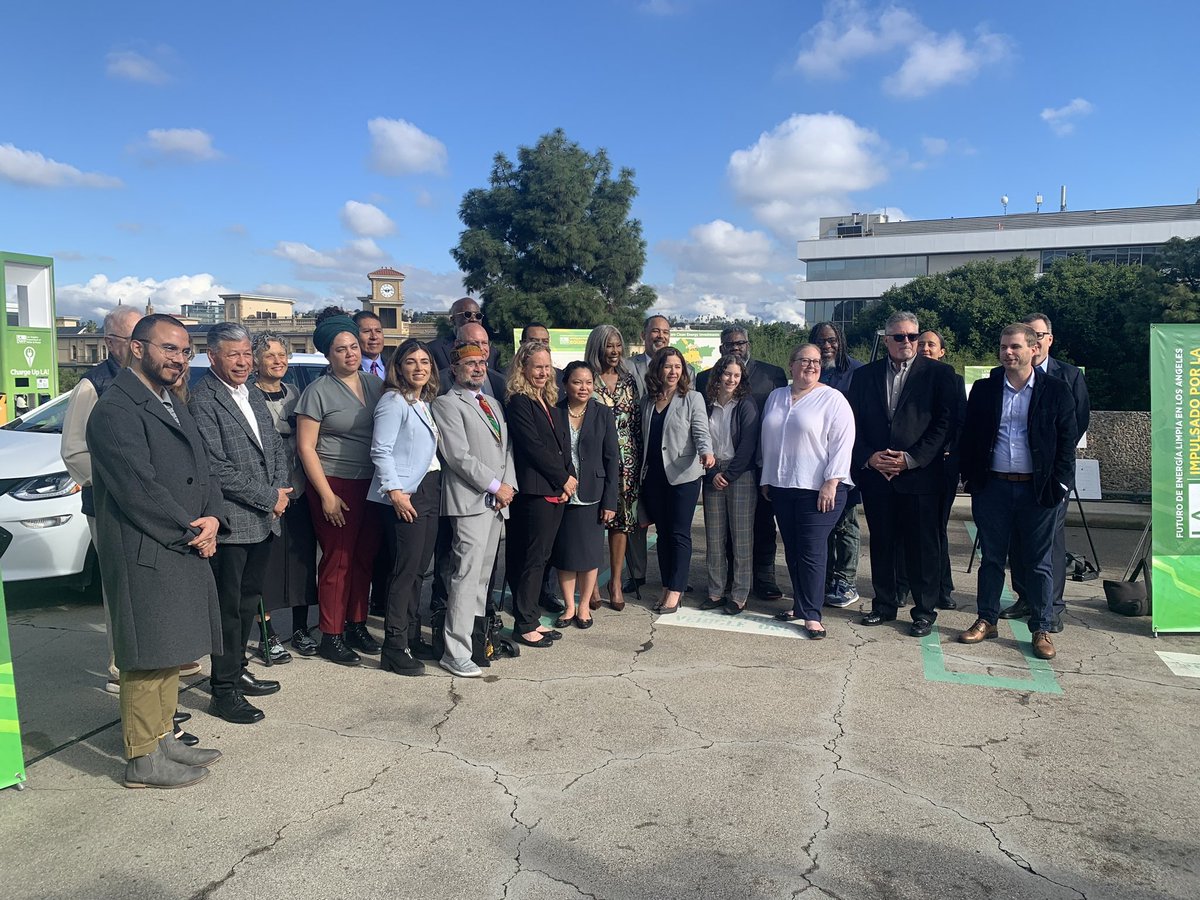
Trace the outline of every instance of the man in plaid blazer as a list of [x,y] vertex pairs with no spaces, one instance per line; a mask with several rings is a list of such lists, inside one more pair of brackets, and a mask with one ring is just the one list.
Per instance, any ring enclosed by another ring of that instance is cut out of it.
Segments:
[[209,330],[207,339],[210,369],[192,390],[189,406],[205,444],[212,472],[219,480],[224,501],[223,511],[231,530],[211,560],[217,585],[225,650],[211,659],[212,714],[236,724],[249,724],[265,718],[263,712],[249,703],[245,696],[261,696],[279,691],[279,682],[255,679],[246,669],[245,649],[258,607],[271,539],[280,532],[279,519],[289,503],[290,467],[285,449],[261,393],[246,386],[254,365],[250,336],[243,326],[222,322]]

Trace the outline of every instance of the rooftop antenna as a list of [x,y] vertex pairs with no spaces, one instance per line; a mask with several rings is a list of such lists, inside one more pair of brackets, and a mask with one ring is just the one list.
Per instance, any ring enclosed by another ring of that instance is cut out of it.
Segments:
[[1002,205],[1003,209],[1003,214],[1006,215],[1007,213],[1007,207],[1009,202],[1009,198],[1007,194],[1000,196],[1000,201]]
[[1040,212],[1040,208],[1044,201],[1043,195],[1039,191],[1035,196],[1036,212]]
[[1064,212],[1067,211],[1067,189],[1066,185],[1062,185],[1060,189],[1060,212]]

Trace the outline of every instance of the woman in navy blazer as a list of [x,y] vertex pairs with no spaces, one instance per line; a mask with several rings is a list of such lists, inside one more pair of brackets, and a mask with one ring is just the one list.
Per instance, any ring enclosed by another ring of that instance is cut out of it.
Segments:
[[370,500],[391,506],[392,514],[386,517],[392,527],[393,561],[384,620],[385,639],[381,657],[381,669],[403,675],[421,675],[425,665],[413,657],[409,646],[420,630],[418,608],[423,576],[432,558],[438,529],[441,500],[441,474],[437,451],[437,428],[428,405],[438,394],[438,377],[427,345],[413,338],[401,344],[388,362],[384,391],[375,409],[370,455],[376,469],[368,494]]
[[556,405],[557,393],[549,351],[540,342],[529,342],[519,346],[508,376],[506,414],[510,431],[518,492],[511,505],[506,535],[506,577],[513,594],[515,640],[527,646],[544,648],[562,635],[540,625],[538,602],[546,568],[563,515],[564,506],[577,489],[576,473],[571,460],[569,431],[564,411]]
[[[584,630],[592,625],[590,598],[594,592],[605,549],[604,528],[616,515],[619,480],[619,452],[615,419],[611,409],[593,400],[595,374],[588,362],[574,361],[563,372],[565,397],[558,403],[568,420],[571,458],[578,478],[577,492],[567,503],[551,557],[551,563],[557,570],[565,608],[555,627],[564,627],[572,623]],[[577,608],[575,599],[576,587],[580,598]]]
[[691,525],[700,491],[702,474],[715,465],[704,400],[697,392],[689,390],[691,379],[688,368],[679,350],[669,346],[657,351],[649,364],[646,375],[646,395],[642,401],[643,456],[640,518],[656,525],[658,530],[657,547],[663,594],[655,609],[667,614],[676,612],[687,583],[692,552]]

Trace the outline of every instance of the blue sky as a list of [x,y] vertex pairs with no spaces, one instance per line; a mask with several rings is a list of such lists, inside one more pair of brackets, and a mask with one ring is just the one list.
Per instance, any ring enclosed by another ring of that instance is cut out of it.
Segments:
[[121,299],[166,310],[222,292],[260,292],[297,298],[301,308],[366,293],[366,273],[384,264],[403,270],[410,307],[443,309],[463,291],[450,251],[462,229],[456,213],[464,191],[486,183],[494,153],[510,155],[557,126],[587,149],[606,148],[615,166],[633,167],[640,192],[634,208],[649,245],[644,281],[657,289],[662,311],[797,320],[795,241],[813,236],[818,216],[884,209],[908,219],[999,213],[1001,193],[1010,195],[1010,212],[1031,209],[1038,190],[1056,210],[1059,184],[1068,184],[1070,209],[1194,202],[1200,182],[1197,103],[1181,76],[1193,59],[1200,5],[1052,2],[879,4],[696,0],[408,4],[363,2],[315,3],[76,3],[23,4],[17,30],[10,18],[0,88],[0,249],[55,257],[59,311],[97,316]]

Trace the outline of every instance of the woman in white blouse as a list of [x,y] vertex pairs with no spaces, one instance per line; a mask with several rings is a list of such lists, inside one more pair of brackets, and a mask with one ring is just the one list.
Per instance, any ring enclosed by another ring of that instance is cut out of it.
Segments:
[[773,502],[793,590],[793,610],[776,615],[779,620],[802,622],[809,639],[823,639],[826,633],[821,621],[828,537],[845,507],[855,430],[853,412],[841,392],[821,384],[821,350],[813,344],[802,344],[793,350],[789,362],[793,384],[772,391],[763,410],[760,441],[762,456],[761,492]]

